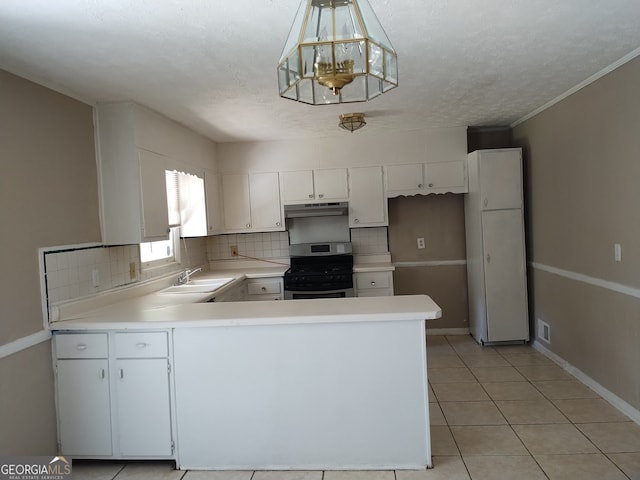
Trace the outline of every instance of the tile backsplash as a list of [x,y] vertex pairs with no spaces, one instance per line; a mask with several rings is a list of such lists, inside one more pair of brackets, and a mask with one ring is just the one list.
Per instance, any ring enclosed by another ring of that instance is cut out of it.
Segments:
[[[109,290],[113,288],[138,281],[140,270],[140,262],[139,249],[137,245],[126,245],[113,247],[94,247],[45,252],[44,256],[46,277],[47,295],[50,303],[58,302],[83,297]],[[135,274],[132,280],[130,273],[130,263],[135,263]]]
[[70,300],[86,297],[142,281],[149,280],[176,272],[189,267],[208,266],[205,238],[180,239],[180,263],[170,263],[163,267],[142,269],[138,244],[118,246],[96,246],[53,249],[44,252],[44,260],[46,295],[49,305]]
[[[228,260],[236,258],[231,255],[231,246],[237,246],[240,258],[275,259],[289,257],[289,232],[279,232],[239,234],[231,234],[208,237],[181,239],[180,244],[181,264],[171,263],[164,267],[142,270],[138,245],[111,246],[65,247],[44,252],[46,295],[49,305],[70,300],[86,297],[176,272],[184,268],[202,266],[208,266],[208,262],[219,260]],[[387,227],[350,229],[354,255],[388,253]],[[132,277],[130,264],[134,264]]]
[[289,258],[289,239],[288,232],[284,232],[253,233],[243,234],[232,234],[207,237],[207,257],[209,261],[226,260],[237,258],[231,255],[231,246],[237,246],[240,257],[247,257],[260,259]]
[[388,240],[387,227],[375,227],[371,228],[357,228],[351,229],[351,238],[353,253],[357,255],[378,254],[388,253]]

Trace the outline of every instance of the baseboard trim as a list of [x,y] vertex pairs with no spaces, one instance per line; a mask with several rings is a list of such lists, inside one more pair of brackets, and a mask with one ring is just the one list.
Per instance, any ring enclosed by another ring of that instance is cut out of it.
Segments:
[[576,367],[571,364],[548,349],[536,340],[530,345],[535,349],[553,361],[571,375],[589,387],[609,402],[609,403],[636,423],[640,425],[640,410],[636,409],[625,401],[607,389]]
[[4,345],[0,345],[0,359],[4,358],[48,340],[51,338],[51,331],[43,330],[36,333],[23,337]]
[[430,336],[433,335],[469,335],[471,331],[467,328],[429,328],[427,327],[426,331],[426,335]]

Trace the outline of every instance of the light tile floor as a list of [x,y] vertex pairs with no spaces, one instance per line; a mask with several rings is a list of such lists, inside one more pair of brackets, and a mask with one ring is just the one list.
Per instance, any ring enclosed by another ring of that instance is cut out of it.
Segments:
[[547,358],[528,346],[479,347],[469,336],[427,336],[427,342],[432,451],[434,468],[420,471],[290,471],[284,472],[262,471],[175,471],[172,462],[73,462],[73,480],[448,480],[573,480],[640,480],[640,427]]

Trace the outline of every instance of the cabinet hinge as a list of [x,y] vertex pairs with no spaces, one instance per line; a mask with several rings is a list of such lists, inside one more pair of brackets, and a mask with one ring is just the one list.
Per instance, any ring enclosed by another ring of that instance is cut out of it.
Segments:
[[58,442],[57,445],[57,451],[58,453],[62,453],[62,447],[60,442]]
[[168,373],[171,373],[171,365],[169,362],[167,365],[167,369]]
[[171,453],[173,456],[175,448],[175,444],[174,440],[171,440]]

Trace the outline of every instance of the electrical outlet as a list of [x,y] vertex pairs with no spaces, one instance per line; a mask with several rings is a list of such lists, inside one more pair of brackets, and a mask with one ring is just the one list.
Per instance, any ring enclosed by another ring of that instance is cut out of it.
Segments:
[[230,245],[230,250],[231,256],[235,257],[238,256],[238,249],[237,245],[232,245],[231,247]]
[[423,238],[417,238],[417,248],[420,249],[425,249],[425,239]]
[[100,271],[97,269],[93,269],[92,272],[92,283],[93,287],[99,287],[100,285]]
[[619,244],[614,244],[614,258],[616,262],[621,262],[621,245]]

